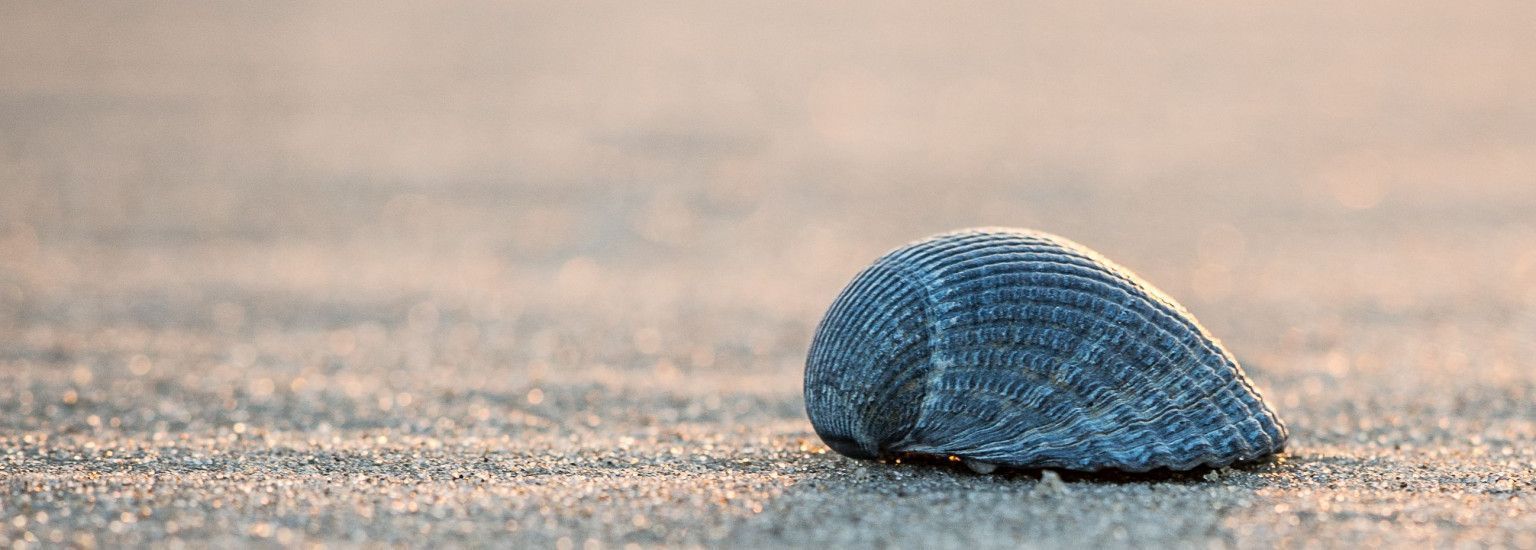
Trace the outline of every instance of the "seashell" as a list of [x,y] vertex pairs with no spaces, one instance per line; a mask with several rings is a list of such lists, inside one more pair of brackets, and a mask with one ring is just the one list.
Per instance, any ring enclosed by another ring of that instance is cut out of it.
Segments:
[[808,356],[804,387],[807,413],[819,437],[836,452],[861,460],[906,453],[958,458],[984,474],[997,467],[1143,471],[1159,468],[1179,470],[1260,459],[1283,450],[1288,430],[1246,377],[1236,360],[1181,306],[1148,283],[1086,247],[1054,235],[1029,230],[985,228],[943,234],[893,250],[857,275],[832,305],[817,330]]

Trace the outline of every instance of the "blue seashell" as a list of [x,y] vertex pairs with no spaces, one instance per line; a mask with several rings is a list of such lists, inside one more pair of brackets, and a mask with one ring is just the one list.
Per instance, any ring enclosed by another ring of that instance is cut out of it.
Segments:
[[804,389],[807,412],[818,435],[834,450],[849,457],[867,459],[902,453],[958,457],[983,474],[1000,465],[1011,467],[1143,471],[1158,468],[1184,470],[1203,465],[1217,467],[1266,457],[1283,450],[1288,431],[1233,358],[1183,307],[1129,271],[1081,245],[1054,235],[1029,230],[988,228],[943,234],[891,251],[857,276],[834,302],[818,328],[808,355]]

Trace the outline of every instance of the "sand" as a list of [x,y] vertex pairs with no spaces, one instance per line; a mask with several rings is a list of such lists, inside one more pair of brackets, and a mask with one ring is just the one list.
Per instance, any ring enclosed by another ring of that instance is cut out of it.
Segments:
[[[1530,6],[1519,2],[1459,11],[1381,5],[1139,8],[1090,4],[943,11],[921,7],[694,5],[577,7],[553,3],[303,7],[187,4],[17,5],[0,14],[0,289],[0,546],[840,547],[1536,547],[1536,82]],[[1100,250],[1177,297],[1233,351],[1293,432],[1288,452],[1271,462],[1229,469],[1143,475],[1016,471],[979,475],[953,463],[861,463],[829,452],[812,433],[799,396],[805,350],[821,312],[858,269],[891,247],[939,231],[975,225],[1029,226],[1058,233]]]

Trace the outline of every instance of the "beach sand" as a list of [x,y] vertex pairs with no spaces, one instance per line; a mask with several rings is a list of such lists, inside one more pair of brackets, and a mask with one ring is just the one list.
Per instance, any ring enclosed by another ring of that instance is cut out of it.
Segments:
[[[0,14],[0,546],[344,546],[1065,547],[1536,546],[1536,71],[1536,10],[1520,1],[1455,10],[1370,3],[1234,7],[1218,3],[1134,8],[1108,3],[950,8],[885,3],[754,5],[744,3],[351,5],[7,3]],[[945,463],[870,463],[841,458],[820,443],[804,415],[800,383],[808,341],[825,308],[858,270],[888,249],[939,231],[978,225],[1026,226],[1060,234],[1097,249],[1175,296],[1230,348],[1293,432],[1287,453],[1271,462],[1226,470],[1138,475],[1026,471],[979,475]]]

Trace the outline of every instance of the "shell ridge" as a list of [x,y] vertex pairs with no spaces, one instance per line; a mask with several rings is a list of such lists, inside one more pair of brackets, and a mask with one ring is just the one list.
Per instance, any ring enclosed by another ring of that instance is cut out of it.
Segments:
[[[1139,395],[1133,388],[1147,384],[1150,380],[1129,368],[1130,363],[1118,357],[1126,357],[1131,354],[1112,355],[1108,357],[1088,358],[1080,353],[1060,360],[1058,364],[1052,366],[1052,376],[1056,376],[1054,371],[1069,370],[1076,364],[1083,375],[1091,368],[1096,371],[1129,371],[1135,373],[1126,378],[1113,380],[1116,385],[1098,385],[1110,393],[1113,398],[1108,401],[1112,403],[1122,398]],[[963,348],[985,357],[989,356],[1011,358],[1024,354],[1031,356],[1052,357],[1094,346],[1110,339],[1109,334],[1094,337],[1091,342],[1086,338],[1077,339],[1066,345],[1021,339],[1010,340],[1016,345],[1025,343],[1034,344],[1024,349],[1007,351],[995,351],[980,347]],[[1073,327],[1042,322],[1039,329],[1053,332],[1052,338],[1074,338]],[[1204,396],[1184,400],[1197,406],[1205,400]],[[1124,418],[1130,428],[1142,423],[1132,418]],[[1093,383],[1086,381],[1073,386]],[[1178,402],[1169,397],[1168,402]],[[1087,402],[1097,402],[1093,398]]]
[[1155,286],[1088,247],[1051,233],[1003,228],[979,228],[945,233],[889,250],[844,289],[819,324],[808,354],[806,381],[807,410],[818,433],[837,452],[861,459],[893,450],[945,454],[1012,466],[1142,471],[1159,467],[1179,469],[1252,460],[1282,450],[1289,431],[1230,352],[1176,301]]
[[[1154,346],[1150,342],[1172,342],[1180,346],[1184,343],[1170,340],[1136,336],[1116,339],[1109,329],[1122,328],[1117,324],[1107,321],[1095,320],[1089,329],[1095,333],[1105,333],[1091,345],[1064,347],[1055,351],[1071,351],[1091,348],[1103,352],[1112,352],[1115,356],[1142,358],[1150,362],[1184,363],[1189,361],[1173,360],[1177,356],[1197,359],[1200,354],[1196,348],[1185,347],[1181,349],[1166,345],[1166,350]],[[1035,304],[1014,306],[1018,314],[1009,317],[1016,320],[1026,320],[1036,325],[1030,329],[1053,329],[1068,338],[1084,327],[1052,319],[1052,313],[1075,309],[1084,313],[1098,313],[1088,309],[1076,309],[1076,304],[1061,302],[1043,302]],[[1003,333],[1010,337],[1009,343],[1020,341],[1015,336],[1025,329],[1010,327],[1000,327],[988,332],[986,323],[967,323],[948,326],[951,330],[963,328],[974,334]],[[964,346],[957,349],[987,347],[988,343],[958,342]],[[1104,361],[1104,357],[1097,357],[1095,361],[1084,361],[1085,365]],[[1092,314],[1083,317],[1093,319]],[[1117,307],[1111,303],[1108,307]],[[1130,351],[1135,348],[1142,351]]]
[[[1033,438],[1066,431],[1071,420],[1090,408],[1091,396],[1051,374],[1027,369],[1021,376],[1041,383],[1022,392],[1011,384],[1001,387],[973,377],[951,380],[943,390],[968,398],[981,393],[994,396],[995,400],[1019,404],[1044,405],[1047,399],[1054,403],[1054,408],[1068,407],[1067,411],[1047,410],[1043,414],[1030,407],[1017,407],[1007,411],[1002,418],[1028,416],[1039,421],[1023,425],[1000,422],[973,422],[949,437],[950,443],[944,447],[948,454],[956,454],[981,459],[1002,459],[995,449],[1005,448],[1005,444],[1015,449],[1014,453],[1027,452],[1031,445],[1024,444]],[[979,415],[967,414],[971,405],[965,400],[953,399],[947,402],[958,404],[959,410],[951,409],[949,417],[959,416],[955,412],[980,420]],[[1007,437],[994,437],[991,444],[986,444],[987,438],[980,438],[981,445],[971,445],[980,434],[1006,433]],[[1032,354],[1031,364],[1048,362],[1051,357],[1047,354]],[[1012,426],[1014,430],[1003,432],[1004,426]]]
[[[936,238],[930,244],[936,247],[947,244],[954,254],[965,255],[990,249],[995,253],[1010,254],[1033,253],[1055,255],[1083,262],[1085,266],[1102,270],[1106,266],[1098,260],[1102,258],[1082,245],[1043,233],[1014,231],[1007,234],[996,234],[982,235],[974,239],[959,238],[947,243],[942,237]],[[967,262],[973,262],[984,259],[982,255],[968,257]],[[964,262],[958,262],[949,269],[954,270],[962,268]],[[1118,272],[1123,275],[1131,273],[1120,267]]]
[[[1073,380],[1062,380],[1061,374],[1071,375],[1069,364],[1085,364],[1091,360],[1079,354],[1061,361],[1051,369],[1039,368],[1039,365],[1049,365],[1061,349],[1084,348],[1080,346],[1064,347],[1047,342],[1037,342],[1038,347],[1008,352],[990,352],[984,349],[974,349],[956,359],[958,363],[986,363],[981,354],[1001,353],[1013,358],[1026,357],[1030,359],[1005,361],[1004,364],[1021,364],[1034,368],[1019,374],[1043,381],[1063,394],[1072,395],[1082,411],[1097,410],[1092,404],[1098,401],[1097,396],[1106,393],[1118,396],[1121,392],[1118,386],[1083,384]],[[1020,431],[1015,439],[1021,443],[1041,435],[1072,430],[1087,415],[1080,413],[1075,415],[1060,415],[1057,422],[1036,424],[1028,432]],[[1018,403],[1032,403],[1028,396],[1013,390],[1005,390],[999,395]],[[1107,443],[1087,440],[1078,442],[1087,445],[1095,452],[1106,453],[1110,451]],[[990,453],[989,447],[963,449],[957,445],[950,451],[971,453],[976,459],[975,453]],[[978,386],[964,383],[961,388],[971,388],[998,393],[994,384]],[[963,440],[974,430],[966,429],[951,436],[956,440]],[[1094,330],[1101,333],[1094,337],[1099,341],[1112,338],[1113,334],[1103,330]],[[1060,336],[1073,337],[1071,327],[1060,326]],[[1139,425],[1155,422],[1159,418],[1153,418],[1146,422],[1134,422]],[[1100,322],[1100,327],[1116,328]],[[1022,444],[1015,447],[1028,447]],[[1109,402],[1116,402],[1112,397]],[[1182,416],[1183,410],[1177,411]]]
[[[921,299],[921,305],[929,321],[926,325],[928,331],[925,340],[929,350],[926,373],[924,373],[923,394],[918,404],[916,415],[908,432],[893,440],[898,443],[907,439],[917,427],[922,425],[930,403],[935,385],[942,377],[948,366],[947,359],[942,355],[938,346],[940,339],[937,326],[932,315],[935,305],[928,279],[923,273],[916,273],[907,263],[896,264],[897,275],[916,288]],[[889,445],[891,441],[877,442],[882,445]]]
[[[995,235],[967,234],[948,240],[941,238],[936,239],[931,243],[916,243],[920,245],[930,245],[935,251],[925,253],[924,260],[919,267],[924,271],[940,272],[944,261],[957,256],[962,256],[973,259],[978,251],[984,252],[1002,246],[1006,246],[1006,242],[1001,240]],[[1055,249],[1049,241],[1037,238],[1031,237],[1029,242],[1033,245],[1043,247],[1048,250]]]
[[[1042,381],[1066,394],[1074,395],[1082,410],[1080,414],[1060,416],[1056,422],[1033,426],[1028,433],[1020,432],[1017,447],[1029,447],[1028,443],[1033,440],[1047,437],[1050,433],[1080,431],[1083,425],[1096,417],[1089,412],[1097,409],[1091,404],[1098,401],[1090,394],[1084,394],[1077,384],[1060,381],[1055,374],[1035,371],[1025,371],[1022,375]],[[1088,430],[1106,437],[1079,440],[1070,443],[1086,445],[1096,452],[1107,453],[1111,450],[1110,442],[1140,439],[1142,435],[1166,435],[1149,428],[1168,420],[1165,415],[1144,418],[1122,418],[1120,430]],[[1005,353],[1023,354],[1041,361],[1030,360],[1022,362],[1031,366],[1050,361],[1057,350],[1046,347]],[[1016,393],[1002,394],[1019,404],[1033,403],[1025,395]],[[986,452],[985,448],[964,448],[957,447],[950,450],[952,454]],[[1185,424],[1197,424],[1188,419],[1183,408],[1170,411]],[[1057,449],[1069,449],[1072,445],[1059,447],[1042,446],[1037,449],[1042,452]],[[1216,431],[1233,425],[1228,422],[1212,426],[1210,431]],[[951,436],[957,440],[963,439],[969,430],[963,430]],[[1204,447],[1212,444],[1210,438],[1202,437]],[[978,391],[992,391],[991,387],[982,387]],[[988,457],[972,455],[973,458],[984,459]],[[1113,391],[1109,388],[1101,389],[1105,391]]]
[[[1134,317],[1130,321],[1156,325],[1141,313],[1126,307],[1114,300],[1103,300],[1102,296],[1070,289],[1062,289],[1068,294],[1080,298],[1080,300],[1056,300],[1042,289],[1037,287],[1017,291],[1021,294],[1038,297],[1026,304],[1013,306],[1026,310],[1031,307],[1054,309],[1074,309],[1084,313],[1083,318],[1096,319],[1107,316],[1101,311],[1085,308],[1083,302],[1096,301],[1109,310],[1110,314],[1121,312]],[[1165,327],[1159,327],[1159,337],[1142,336],[1135,339],[1156,354],[1154,359],[1144,359],[1154,363],[1193,363],[1221,375],[1227,375],[1232,368],[1229,364],[1214,367],[1199,359],[1203,350],[1189,346],[1183,339],[1172,338],[1174,334]],[[944,328],[949,332],[973,330],[997,322],[978,315],[969,323],[961,323],[951,318]],[[1067,333],[1082,328],[1076,326],[1057,324],[1053,327]],[[1118,328],[1127,323],[1115,322],[1104,322],[1105,329]],[[1128,357],[1147,357],[1147,352],[1137,353],[1119,353]],[[1117,342],[1113,350],[1125,349],[1132,346],[1125,342]],[[1042,319],[1031,316],[1020,316],[1038,324]],[[1189,361],[1173,361],[1175,354],[1186,357]],[[1145,343],[1156,342],[1164,344],[1163,349]],[[1235,421],[1223,413],[1224,421],[1229,422]],[[1199,398],[1204,399],[1213,396],[1213,392]],[[1152,386],[1162,388],[1161,384]]]
[[[1017,439],[1012,432],[1003,432],[998,429],[1002,422],[972,422],[976,428],[954,434],[947,445],[935,444],[914,446],[907,450],[932,454],[953,455],[1016,466],[1041,465],[1083,469],[1089,464],[1081,459],[1076,462],[1068,459],[1075,455],[1081,457],[1108,457],[1110,465],[1116,467],[1129,467],[1135,464],[1128,453],[1118,453],[1101,445],[1093,445],[1093,439],[1079,439],[1074,443],[1087,445],[1087,449],[1079,449],[1077,445],[1028,445],[1029,439]],[[951,411],[950,416],[961,416],[967,411]],[[971,446],[972,441],[984,442],[989,440],[993,443]],[[1068,431],[1072,426],[1064,426],[1051,431]],[[1011,396],[1004,394],[999,394],[1003,399]],[[971,393],[985,389],[971,389]],[[1161,461],[1144,461],[1156,464]],[[1089,451],[1085,456],[1082,450]]]
[[[1068,287],[1061,290],[1124,308],[1141,321],[1158,329],[1160,338],[1146,338],[1163,344],[1163,350],[1155,346],[1149,347],[1159,356],[1151,363],[1186,364],[1209,371],[1221,378],[1230,378],[1237,369],[1225,358],[1203,345],[1193,345],[1199,341],[1179,334],[1190,331],[1189,326],[1176,322],[1178,317],[1156,306],[1167,305],[1130,290],[1143,290],[1137,287],[1126,290],[1127,282],[1123,277],[1101,278],[1102,270],[1083,270],[1067,266],[1066,277],[1052,277],[1033,272],[1008,271],[983,275],[970,281],[940,281],[940,283],[955,282],[950,288],[951,293],[967,295],[964,291],[971,287],[985,287],[991,278],[1017,279],[1017,284],[999,284],[993,286],[1025,296],[1038,296],[1049,286],[1034,281],[1043,281]],[[1227,386],[1222,384],[1207,388],[1208,392],[1189,403],[1195,406],[1220,392],[1229,395],[1223,402],[1236,402],[1244,411],[1235,418],[1219,405],[1204,408],[1221,418],[1211,426],[1222,426],[1237,423],[1237,418],[1253,416],[1252,405],[1244,400],[1240,392],[1227,391]],[[946,334],[959,329],[955,314],[940,321]],[[1084,291],[1083,288],[1106,291],[1123,299],[1107,301],[1101,293]],[[1150,384],[1170,402],[1177,401],[1168,395],[1165,384]],[[943,307],[946,313],[967,311],[963,303],[953,302],[954,307]],[[1216,355],[1222,359],[1217,366],[1199,358],[1203,355]],[[1246,452],[1252,445],[1245,441],[1233,441]],[[1015,262],[1011,268],[1034,267],[1025,262]],[[1137,424],[1156,422],[1161,417],[1153,417]],[[972,317],[988,322],[983,312]],[[1189,360],[1171,361],[1177,354]],[[1127,302],[1138,306],[1134,309],[1123,306]],[[1089,317],[1101,312],[1091,311]],[[1000,253],[991,256],[1008,256]]]
[[[999,292],[1031,293],[1037,288],[1050,288],[1046,285],[1028,281],[1040,280],[1065,286],[1067,290],[1075,290],[1094,297],[1098,295],[1085,289],[1095,288],[1107,290],[1123,297],[1136,298],[1136,295],[1114,285],[1112,280],[1073,277],[1063,278],[1038,276],[1035,272],[1008,272],[992,274],[957,285],[965,288],[980,287],[990,284],[1003,288]],[[1225,364],[1236,365],[1236,361],[1209,338],[1202,327],[1182,322],[1177,312],[1162,311],[1152,305],[1160,303],[1149,300],[1132,300],[1131,302],[1152,315],[1157,320],[1147,319],[1146,314],[1142,317],[1179,340],[1192,339],[1200,344],[1199,348],[1209,353],[1222,356]],[[1190,333],[1187,337],[1182,337],[1167,328],[1170,323]],[[996,284],[993,279],[1007,279],[1020,278],[1019,284]],[[1266,416],[1273,419],[1278,417],[1266,405],[1261,412]],[[1258,395],[1244,375],[1243,383],[1244,389]],[[1254,404],[1245,404],[1245,414],[1255,415]],[[1083,283],[1081,287],[1066,285],[1067,281]],[[1242,370],[1228,366],[1234,373],[1242,374]],[[1087,281],[1094,281],[1101,284],[1095,286]],[[1272,439],[1267,432],[1266,439]],[[945,329],[954,329],[952,325]]]
[[[862,298],[872,298],[876,304],[903,295],[902,284],[890,284],[897,273],[891,266],[876,264],[861,272],[858,280],[841,293],[837,304],[818,328],[818,335],[828,330],[835,331],[832,338],[823,339],[818,337],[812,346],[816,349],[807,368],[807,410],[814,420],[818,415],[813,404],[823,401],[812,391],[840,390],[833,393],[841,402],[850,396],[875,395],[879,389],[872,386],[869,380],[845,380],[841,383],[823,382],[814,377],[823,374],[814,364],[828,364],[840,361],[858,360],[859,350],[847,345],[847,339],[841,336],[872,334],[875,326],[883,326],[906,319],[897,308],[865,317],[856,324],[848,322],[847,316],[862,313]],[[830,427],[856,440],[867,440],[869,427],[865,423],[845,421]]]
[[[1268,420],[1268,426],[1261,423],[1260,427],[1270,445],[1278,449],[1283,449],[1289,439],[1289,430],[1283,421],[1263,397],[1262,393],[1242,369],[1236,369],[1234,374],[1237,381],[1262,411],[1264,418]],[[1201,337],[1211,344],[1231,363],[1237,364],[1236,358],[1232,356],[1227,350],[1206,333],[1201,326]]]
[[[1166,293],[1130,270],[1086,246],[1061,236],[1030,230],[1000,228],[997,233],[1025,236],[1032,244],[1046,244],[1045,251],[1035,250],[1033,246],[1025,246],[996,239],[1001,242],[999,255],[1040,253],[1066,257],[1079,261],[1073,262],[1052,262],[1082,266],[1092,271],[1114,275],[1116,280],[1143,292],[1152,300],[1182,314],[1180,321],[1194,321],[1184,307]],[[979,257],[966,260],[974,264],[987,258]],[[955,234],[968,234],[972,231],[960,231]],[[1025,248],[1031,252],[1014,250],[1018,248]],[[1192,327],[1199,323],[1185,323]],[[957,264],[957,270],[962,267]]]
[[966,253],[972,253],[986,249],[985,253],[973,256],[962,262],[958,262],[945,271],[947,275],[954,275],[969,270],[987,266],[986,260],[998,256],[1017,257],[1023,260],[1031,260],[1078,265],[1089,268],[1104,271],[1101,266],[1097,266],[1092,259],[1069,249],[1065,249],[1050,243],[1017,243],[1001,244],[989,243],[983,246],[975,246],[968,249]]
[[[1225,347],[1221,346],[1197,319],[1193,317],[1185,307],[1159,288],[1138,276],[1128,269],[1092,249],[1061,237],[1055,238],[1070,245],[1094,261],[1098,261],[1126,279],[1130,283],[1181,315],[1173,316],[1177,322],[1185,325],[1206,347],[1223,356],[1231,365],[1238,365],[1237,361]],[[1262,397],[1262,393],[1251,381],[1242,369],[1236,368],[1234,372],[1243,389],[1251,395],[1255,403],[1272,426],[1261,426],[1268,447],[1282,448],[1288,438],[1288,431],[1279,416]]]
[[[845,288],[834,302],[834,306],[826,314],[817,330],[818,334],[832,327],[840,327],[844,317],[850,313],[864,289],[877,283],[879,278],[872,275],[878,270],[878,266],[872,266],[861,271],[856,277],[854,283]],[[844,360],[851,351],[837,339],[824,340],[819,338],[813,341],[810,365],[833,363],[840,360]],[[815,377],[822,373],[816,368],[808,368],[806,373],[807,405],[808,415],[814,420],[819,415],[813,404],[823,402],[815,392],[827,392],[832,389]],[[861,434],[862,426],[854,426],[849,423],[840,423],[830,427],[857,439]],[[840,387],[845,392],[851,389],[846,387]],[[840,396],[836,391],[830,394]]]

